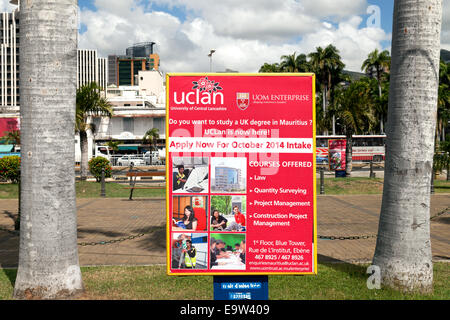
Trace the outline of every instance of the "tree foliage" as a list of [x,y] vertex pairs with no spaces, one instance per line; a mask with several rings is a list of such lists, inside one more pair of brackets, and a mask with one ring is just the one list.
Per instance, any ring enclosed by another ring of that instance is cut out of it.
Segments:
[[101,181],[101,177],[102,169],[104,169],[105,174],[105,178],[107,178],[111,177],[111,165],[109,160],[103,157],[100,156],[92,158],[89,162],[89,169],[91,173],[96,179],[97,183]]
[[159,129],[155,128],[154,128],[147,130],[143,137],[143,144],[148,144],[150,145],[152,149],[156,149],[157,139],[159,139]]
[[101,88],[94,82],[85,85],[78,89],[76,95],[76,132],[86,131],[92,128],[92,124],[89,124],[88,117],[93,116],[103,116],[112,117],[113,113],[112,106],[106,98],[102,96],[101,92]]
[[6,156],[2,158],[0,158],[0,178],[1,178],[5,180],[10,181],[13,183],[18,183],[20,180],[20,164],[21,160],[19,156]]

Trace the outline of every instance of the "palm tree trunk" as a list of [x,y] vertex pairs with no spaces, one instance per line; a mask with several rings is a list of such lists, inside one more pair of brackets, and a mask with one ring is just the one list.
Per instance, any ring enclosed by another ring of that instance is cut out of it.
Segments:
[[[380,115],[380,134],[383,134],[384,132],[384,123],[383,112],[381,112]],[[381,81],[379,78],[378,82],[378,86],[379,96],[381,100],[382,94]]]
[[326,123],[325,118],[326,120],[327,98],[326,100],[327,95],[326,90],[327,90],[325,84],[322,93],[323,110],[323,114],[324,130],[323,135],[328,135],[328,129],[326,127]]
[[351,134],[347,134],[346,139],[346,176],[351,176],[352,168],[352,134],[350,133]]
[[20,9],[21,46],[20,55],[21,120],[22,148],[21,181],[21,214],[19,264],[13,296],[18,299],[53,299],[70,297],[83,291],[83,286],[79,264],[77,246],[77,229],[74,176],[74,142],[77,42],[77,0],[41,0],[39,1],[22,1]]
[[87,176],[88,168],[88,141],[87,132],[81,129],[79,133],[80,137],[80,147],[81,151],[80,172],[80,177],[81,181],[86,180]]
[[382,285],[405,291],[417,291],[428,292],[432,290],[433,272],[430,236],[430,185],[433,161],[439,70],[440,35],[442,14],[442,0],[396,0],[394,8],[394,20],[392,47],[392,64],[388,115],[386,163],[383,195],[378,234],[373,263],[380,268]]

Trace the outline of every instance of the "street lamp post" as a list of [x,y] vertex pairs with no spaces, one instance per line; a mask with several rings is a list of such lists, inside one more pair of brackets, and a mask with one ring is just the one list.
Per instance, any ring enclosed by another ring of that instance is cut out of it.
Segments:
[[217,50],[211,49],[209,54],[208,55],[209,59],[210,57],[210,72],[212,72],[212,57],[213,53]]

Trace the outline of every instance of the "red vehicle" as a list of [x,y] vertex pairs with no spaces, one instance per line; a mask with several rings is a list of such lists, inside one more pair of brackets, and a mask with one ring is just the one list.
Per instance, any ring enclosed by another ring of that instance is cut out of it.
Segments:
[[[381,162],[385,160],[385,149],[386,135],[352,135],[352,161],[357,162]],[[345,135],[329,135],[316,136],[316,163],[328,163],[328,139],[346,139]]]

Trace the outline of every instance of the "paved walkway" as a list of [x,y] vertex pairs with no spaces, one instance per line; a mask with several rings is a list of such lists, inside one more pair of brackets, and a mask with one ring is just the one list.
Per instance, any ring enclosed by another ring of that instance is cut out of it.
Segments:
[[[164,199],[138,199],[134,200],[107,198],[77,199],[78,217],[78,236],[80,264],[84,266],[95,265],[138,265],[165,264],[166,260],[165,242],[166,232],[165,203]],[[373,235],[377,233],[381,199],[381,195],[367,195],[345,196],[318,195],[318,234],[322,236],[344,237],[349,236]],[[374,252],[376,240],[372,238],[353,240],[318,240],[318,254],[319,262],[341,261],[350,262],[370,262]],[[434,260],[450,260],[450,194],[433,194],[431,204],[431,227],[432,252]],[[19,239],[17,235],[4,229],[13,230],[13,222],[17,214],[17,200],[0,200],[0,267],[17,267]]]

